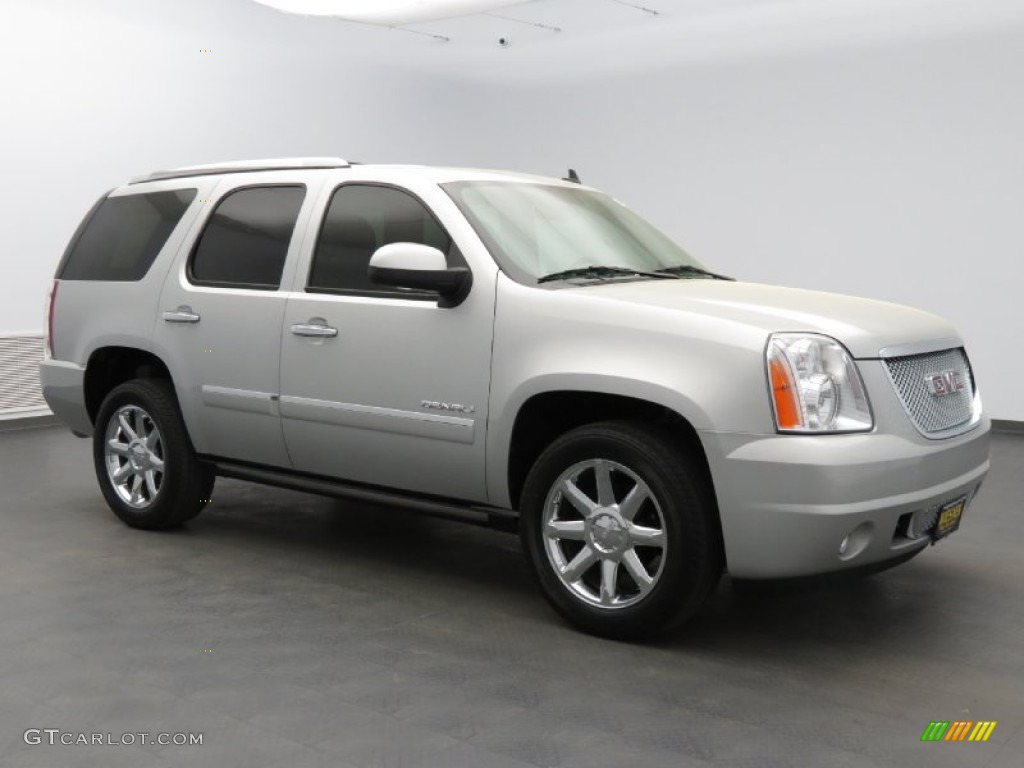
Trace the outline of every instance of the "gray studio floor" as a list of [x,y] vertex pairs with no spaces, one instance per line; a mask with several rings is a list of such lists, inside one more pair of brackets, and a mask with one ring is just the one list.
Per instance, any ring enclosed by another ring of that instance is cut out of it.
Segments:
[[[0,766],[237,766],[417,768],[704,766],[825,768],[969,766],[1019,767],[1024,761],[1024,436],[996,436],[991,477],[956,537],[898,569],[858,582],[751,596],[738,596],[726,581],[688,633],[644,647],[603,641],[570,630],[547,608],[533,584],[513,535],[230,481],[219,481],[212,507],[185,530],[154,535],[127,529],[108,511],[94,483],[89,444],[56,427],[0,432]],[[202,746],[29,746],[22,737],[27,728],[56,728],[69,733],[202,732]],[[930,720],[997,720],[989,744],[922,744],[919,737]]]

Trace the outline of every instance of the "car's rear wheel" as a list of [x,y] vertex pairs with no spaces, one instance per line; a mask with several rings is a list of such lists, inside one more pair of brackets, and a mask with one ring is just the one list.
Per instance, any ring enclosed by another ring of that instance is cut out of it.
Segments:
[[132,527],[153,530],[174,527],[196,516],[210,499],[215,477],[212,467],[200,461],[193,451],[171,385],[163,380],[137,379],[119,385],[107,395],[98,412],[93,443],[96,474],[103,494],[111,508],[120,519]]
[[722,561],[714,499],[699,463],[663,429],[625,422],[608,422],[581,427],[562,436],[543,452],[526,479],[521,506],[521,533],[524,546],[547,600],[568,620],[592,634],[624,639],[646,636],[685,620],[701,605],[721,577]]

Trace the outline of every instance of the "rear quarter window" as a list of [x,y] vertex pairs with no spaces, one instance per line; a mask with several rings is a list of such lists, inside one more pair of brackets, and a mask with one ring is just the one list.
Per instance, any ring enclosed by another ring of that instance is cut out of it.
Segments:
[[143,278],[196,195],[196,189],[182,189],[105,198],[96,206],[69,247],[57,277],[64,280],[137,281]]

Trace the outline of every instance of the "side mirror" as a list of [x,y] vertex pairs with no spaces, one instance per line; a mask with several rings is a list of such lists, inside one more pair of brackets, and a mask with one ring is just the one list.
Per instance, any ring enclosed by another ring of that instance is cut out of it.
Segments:
[[383,246],[375,251],[369,262],[369,278],[372,283],[399,288],[435,291],[440,295],[439,306],[448,307],[456,306],[464,300],[471,286],[471,272],[464,267],[448,268],[446,258],[440,250],[430,246],[405,242],[400,242]]

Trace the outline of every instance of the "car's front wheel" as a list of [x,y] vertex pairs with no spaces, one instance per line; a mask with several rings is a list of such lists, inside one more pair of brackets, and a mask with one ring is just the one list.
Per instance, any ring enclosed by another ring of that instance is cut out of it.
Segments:
[[123,522],[133,527],[152,530],[174,527],[196,516],[210,499],[215,477],[212,468],[199,460],[192,449],[171,385],[163,380],[137,379],[119,385],[108,394],[98,411],[93,443],[96,474],[103,494],[111,508]]
[[615,638],[635,638],[648,635],[687,619],[713,590],[723,570],[714,498],[697,461],[661,428],[625,422],[608,422],[581,427],[562,436],[543,452],[528,476],[522,498],[520,528],[524,546],[548,600],[565,618],[590,633]]

